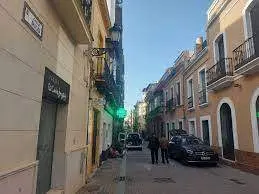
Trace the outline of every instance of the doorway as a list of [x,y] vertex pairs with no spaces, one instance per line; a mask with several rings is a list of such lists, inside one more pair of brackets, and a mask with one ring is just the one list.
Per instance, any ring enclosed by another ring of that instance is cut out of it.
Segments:
[[183,122],[181,121],[179,121],[179,129],[182,130],[183,128]]
[[38,138],[37,153],[37,159],[39,162],[38,167],[37,188],[36,194],[44,194],[48,192],[50,190],[51,186],[52,165],[53,161],[54,143],[55,136],[56,120],[57,108],[57,104],[46,100],[42,101],[41,111],[40,122]]
[[93,127],[93,137],[92,152],[92,164],[95,165],[96,163],[96,158],[97,144],[98,128],[98,111],[94,110],[94,114]]
[[223,152],[223,156],[226,160],[227,159],[234,161],[235,159],[234,146],[233,127],[232,115],[230,106],[226,103],[224,103],[221,105],[220,112],[220,118],[221,126],[222,140]]
[[210,145],[210,141],[209,128],[209,121],[207,120],[203,120],[202,123],[202,131],[203,137],[202,137],[204,142],[206,145]]

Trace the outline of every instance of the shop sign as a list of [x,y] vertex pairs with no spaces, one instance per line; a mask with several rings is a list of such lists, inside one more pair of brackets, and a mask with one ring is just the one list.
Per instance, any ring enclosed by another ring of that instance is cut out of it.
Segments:
[[25,1],[24,5],[23,16],[22,21],[29,27],[32,32],[36,34],[38,38],[42,39],[43,31],[43,24],[36,15],[34,11],[30,8],[28,4]]
[[45,70],[44,82],[43,93],[43,98],[48,99],[55,102],[62,103],[68,103],[69,99],[70,86],[63,80],[47,68]]

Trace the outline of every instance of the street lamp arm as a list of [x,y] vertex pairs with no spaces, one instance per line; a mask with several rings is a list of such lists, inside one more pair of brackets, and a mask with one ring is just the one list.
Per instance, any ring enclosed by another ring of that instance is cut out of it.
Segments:
[[99,56],[101,56],[105,54],[111,50],[110,48],[91,48],[93,49],[86,50],[84,51],[84,55]]

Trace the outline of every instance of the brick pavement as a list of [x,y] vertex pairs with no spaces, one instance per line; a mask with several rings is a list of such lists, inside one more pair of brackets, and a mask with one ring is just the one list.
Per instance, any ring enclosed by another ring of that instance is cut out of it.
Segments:
[[[259,176],[247,173],[241,171],[227,166],[219,165],[219,167],[203,167],[185,166],[173,160],[168,164],[163,164],[153,165],[151,164],[148,150],[144,149],[144,151],[129,151],[127,154],[125,190],[120,193],[121,194],[180,194],[250,194],[259,194]],[[90,193],[95,194],[117,194],[119,184],[115,179],[120,175],[122,159],[116,159],[112,160],[108,160],[97,172],[89,184],[84,187],[78,194],[86,194]]]
[[94,176],[90,179],[89,183],[82,188],[77,194],[111,194],[116,193],[117,185],[117,179],[116,179],[119,175],[120,167],[122,160],[123,159],[109,159],[97,170]]
[[145,150],[142,152],[129,152],[127,162],[127,175],[129,180],[126,184],[126,194],[192,194],[259,194],[259,177],[236,169],[221,165],[218,167],[203,167],[185,166],[177,162],[172,160],[170,164],[165,164],[151,165],[150,160],[149,151]]

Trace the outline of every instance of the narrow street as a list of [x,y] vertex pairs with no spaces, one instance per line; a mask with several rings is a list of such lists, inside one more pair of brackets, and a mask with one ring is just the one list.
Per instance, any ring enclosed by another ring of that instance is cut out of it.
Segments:
[[160,163],[156,166],[151,164],[148,150],[145,148],[143,152],[133,151],[128,152],[127,159],[127,168],[126,175],[128,180],[126,184],[126,194],[168,194],[174,193],[175,194],[181,193],[188,194],[241,194],[245,193],[254,194],[259,194],[259,186],[258,188],[259,177],[254,175],[237,170],[226,166],[220,165],[217,167],[203,167],[185,166],[173,160],[170,161],[170,164],[165,164]]
[[227,166],[219,165],[217,167],[185,166],[173,160],[170,160],[170,164],[165,164],[160,163],[157,165],[152,165],[150,161],[149,150],[145,148],[143,151],[128,151],[126,157],[126,182],[123,178],[125,171],[123,162],[125,159],[114,159],[106,161],[93,178],[89,185],[82,189],[78,194],[86,194],[90,193],[95,194],[142,194],[172,194],[170,193],[178,194],[182,193],[187,194],[255,194],[259,194],[259,186],[258,188],[259,177]]

